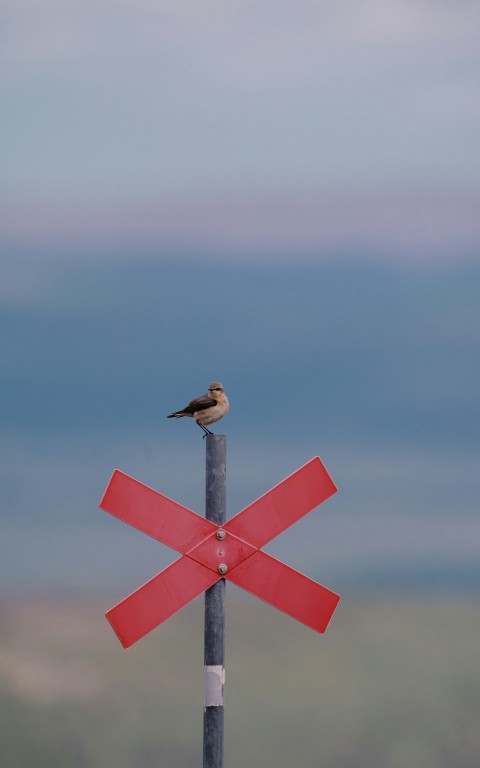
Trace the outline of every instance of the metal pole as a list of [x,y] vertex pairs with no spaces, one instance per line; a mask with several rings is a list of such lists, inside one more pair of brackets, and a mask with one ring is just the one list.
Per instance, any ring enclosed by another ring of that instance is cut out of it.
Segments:
[[[224,720],[224,660],[225,640],[224,636],[225,626],[225,579],[221,579],[205,591],[204,663],[205,667],[205,680],[203,758],[203,768],[223,768]],[[226,522],[226,436],[213,434],[206,436],[206,518],[219,526]]]

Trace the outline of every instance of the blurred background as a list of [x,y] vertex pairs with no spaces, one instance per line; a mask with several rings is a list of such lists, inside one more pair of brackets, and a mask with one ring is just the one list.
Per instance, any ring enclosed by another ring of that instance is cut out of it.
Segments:
[[321,456],[340,492],[266,548],[343,596],[326,636],[318,635],[231,587],[228,592],[226,764],[345,768],[366,766],[478,767],[480,702],[479,627],[480,285],[479,6],[470,0],[296,3],[87,0],[4,0],[1,11],[0,345],[0,511],[2,524],[0,570],[0,748],[6,768],[195,766],[200,762],[203,694],[202,600],[197,600],[128,652],[121,649],[102,613],[173,560],[176,554],[97,509],[115,466],[201,513],[204,505],[204,446],[201,432],[190,420],[166,421],[165,416],[221,380],[230,399],[231,412],[216,428],[228,436],[228,504],[230,516],[317,454]]

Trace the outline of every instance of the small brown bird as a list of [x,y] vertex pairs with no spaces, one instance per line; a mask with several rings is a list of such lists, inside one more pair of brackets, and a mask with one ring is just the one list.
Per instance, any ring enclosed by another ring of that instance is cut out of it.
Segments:
[[167,416],[167,418],[180,418],[185,416],[194,418],[196,422],[204,432],[204,437],[208,434],[213,434],[206,426],[218,421],[226,415],[229,409],[229,403],[224,391],[222,384],[218,382],[214,382],[209,385],[208,393],[200,396],[194,399],[184,408]]

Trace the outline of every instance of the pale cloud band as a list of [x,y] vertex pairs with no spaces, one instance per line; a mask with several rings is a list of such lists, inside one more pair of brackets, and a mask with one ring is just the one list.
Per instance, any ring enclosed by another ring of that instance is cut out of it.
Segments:
[[480,101],[478,94],[480,5],[470,0],[345,0],[323,3],[312,0],[266,4],[260,0],[240,1],[107,0],[103,2],[8,0],[2,6],[2,44],[0,54],[0,94],[6,119],[2,122],[1,239],[4,245],[106,250],[123,245],[159,251],[167,247],[241,250],[242,254],[295,253],[303,258],[352,249],[404,255],[469,257],[479,246],[480,165],[479,160]]
[[426,261],[432,263],[448,261],[478,260],[480,245],[480,192],[473,190],[448,194],[414,190],[381,191],[345,193],[261,196],[253,194],[185,198],[97,205],[79,204],[4,204],[0,227],[0,245],[18,252],[48,251],[65,257],[93,254],[110,258],[138,257],[161,259],[170,257],[173,249],[177,259],[231,260],[280,261],[295,259],[298,263],[321,262],[333,259]]

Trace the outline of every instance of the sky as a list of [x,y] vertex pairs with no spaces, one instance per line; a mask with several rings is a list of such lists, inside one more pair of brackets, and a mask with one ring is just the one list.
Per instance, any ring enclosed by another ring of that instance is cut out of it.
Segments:
[[480,354],[480,265],[421,269],[396,265],[322,264],[313,266],[188,264],[135,259],[67,261],[43,257],[41,278],[22,296],[2,303],[0,484],[4,552],[0,561],[3,588],[20,591],[61,589],[130,591],[171,561],[173,553],[101,512],[97,506],[115,466],[201,514],[204,508],[204,445],[201,431],[190,421],[164,418],[206,389],[210,380],[222,380],[231,402],[231,411],[215,430],[228,438],[228,517],[234,514],[314,456],[320,455],[340,492],[271,545],[271,552],[334,588],[354,592],[361,587],[411,586],[472,593],[480,585],[478,495]]
[[399,254],[471,256],[479,246],[479,55],[477,41],[480,11],[475,1],[342,0],[335,2],[206,2],[151,0],[70,0],[4,0],[1,12],[0,90],[4,112],[1,129],[2,167],[0,190],[3,212],[0,235],[9,246],[56,247],[63,253],[75,248],[99,250],[124,243],[153,250],[164,244],[259,253],[295,248],[299,255],[319,248],[336,250],[355,245]]
[[97,510],[101,495],[115,466],[200,512],[203,505],[204,444],[193,423],[166,421],[165,416],[205,390],[212,379],[224,382],[232,411],[221,425],[228,437],[229,513],[233,514],[318,453],[330,471],[340,492],[277,541],[271,551],[333,589],[402,589],[470,593],[480,585],[478,498],[480,351],[480,229],[478,4],[473,2],[279,2],[115,2],[5,1],[1,8],[0,93],[2,101],[0,199],[0,449],[1,581],[6,591],[110,590],[120,598],[173,559],[172,553]]

